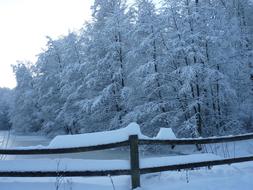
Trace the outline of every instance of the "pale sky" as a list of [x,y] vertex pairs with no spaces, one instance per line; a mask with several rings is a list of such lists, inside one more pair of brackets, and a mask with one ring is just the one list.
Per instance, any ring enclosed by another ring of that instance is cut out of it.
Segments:
[[90,7],[92,4],[93,0],[0,0],[0,87],[8,87],[12,88],[16,86],[14,74],[13,76],[11,65],[16,63],[16,60],[30,60],[34,62],[36,61],[36,56],[46,44],[46,40],[45,36],[49,36],[54,39],[62,35],[67,34],[69,30],[73,30],[81,28],[85,21],[90,19]]

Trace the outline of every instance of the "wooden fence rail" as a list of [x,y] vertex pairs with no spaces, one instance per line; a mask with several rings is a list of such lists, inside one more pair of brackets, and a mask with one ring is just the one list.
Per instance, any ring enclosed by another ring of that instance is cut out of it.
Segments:
[[205,138],[185,139],[166,140],[146,139],[140,139],[139,142],[140,145],[185,145],[204,144],[210,144],[219,143],[232,142],[246,140],[253,139],[253,133],[249,133],[249,134],[240,135],[232,136],[215,137]]
[[121,142],[90,146],[63,148],[32,149],[0,149],[0,154],[11,155],[23,155],[46,154],[59,154],[72,153],[93,151],[121,147],[126,146],[130,146],[130,169],[126,169],[98,171],[22,171],[0,171],[0,176],[3,177],[56,177],[60,176],[64,177],[91,176],[106,176],[131,175],[132,185],[132,189],[140,187],[140,175],[143,174],[167,171],[186,169],[191,169],[201,167],[205,167],[243,162],[253,161],[253,156],[240,157],[236,158],[231,158],[208,161],[185,163],[186,164],[167,165],[165,166],[140,168],[139,161],[139,145],[188,145],[220,143],[246,140],[253,139],[253,133],[249,134],[223,137],[208,138],[188,139],[164,140],[142,139],[138,139],[138,135],[133,135],[129,136],[129,139]]
[[[116,170],[94,171],[60,171],[62,170],[54,171],[23,171],[25,172],[19,171],[1,171],[0,173],[0,177],[55,177],[59,176],[64,177],[85,177],[106,176],[114,176],[127,175],[131,175],[132,173],[131,169],[124,169],[120,170]],[[207,167],[221,165],[231,164],[245,162],[253,161],[253,156],[244,156],[246,157],[231,158],[215,160],[190,163],[180,164],[162,166],[141,168],[138,169],[140,174],[144,174],[161,172],[166,171],[174,171],[186,169],[190,169],[203,167]]]
[[[129,140],[125,140],[125,141],[118,142],[98,145],[90,146],[71,147],[67,148],[51,148],[29,149],[0,149],[0,154],[9,155],[25,155],[46,154],[57,154],[76,153],[93,151],[102,150],[121,147],[125,146],[129,146]],[[139,139],[138,141],[138,145],[185,145],[206,144],[221,143],[239,141],[253,139],[253,132],[248,134],[232,136],[218,137],[204,138],[186,139],[188,138],[183,139],[167,140],[147,139]]]
[[246,157],[230,158],[218,160],[206,161],[191,163],[179,164],[163,166],[147,168],[144,168],[140,169],[140,174],[157,173],[155,172],[169,171],[185,169],[190,169],[203,167],[207,167],[221,165],[231,164],[244,162],[253,161],[253,156],[244,156]]
[[0,149],[0,154],[9,155],[33,155],[52,154],[58,154],[75,153],[86,152],[102,150],[116,148],[120,147],[129,146],[129,140],[125,140],[127,141],[118,142],[114,143],[106,144],[91,146],[72,147],[68,148],[54,148],[28,149]]

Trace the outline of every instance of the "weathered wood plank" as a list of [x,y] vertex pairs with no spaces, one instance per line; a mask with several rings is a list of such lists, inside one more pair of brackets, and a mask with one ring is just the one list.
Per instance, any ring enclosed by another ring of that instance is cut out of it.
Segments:
[[107,170],[105,171],[30,171],[21,172],[23,171],[12,171],[0,172],[0,177],[60,177],[58,176],[65,177],[85,177],[104,176],[109,176],[130,175],[130,170]]
[[239,135],[234,136],[216,137],[204,138],[188,139],[184,139],[166,140],[159,140],[139,139],[139,144],[142,145],[185,145],[204,144],[221,143],[239,141],[253,139],[253,133],[249,133],[251,134]]
[[201,167],[208,167],[213,166],[230,164],[237,163],[252,161],[253,161],[253,156],[247,156],[245,157],[231,158],[218,160],[206,161],[191,163],[179,164],[163,166],[147,168],[142,168],[140,169],[140,173],[143,174],[153,173],[165,171],[170,171],[184,169],[189,169]]
[[138,135],[131,135],[130,137],[129,135],[130,149],[130,159],[131,171],[131,175],[132,189],[134,189],[138,187],[140,187],[140,176],[139,159],[138,141]]
[[101,150],[114,148],[126,146],[129,146],[129,141],[127,140],[125,141],[107,144],[93,146],[81,147],[65,148],[61,148],[43,149],[0,149],[0,154],[9,155],[25,155],[52,154],[57,154],[74,153],[85,152]]
[[[125,141],[107,144],[91,146],[82,147],[62,148],[39,149],[0,149],[0,154],[11,155],[25,155],[44,154],[58,154],[73,153],[84,152],[101,150],[120,147],[125,146],[129,146],[129,141],[127,140]],[[251,134],[239,135],[235,136],[208,138],[191,139],[187,139],[165,140],[155,140],[143,139],[139,139],[138,144],[141,145],[181,145],[202,144],[206,144],[219,143],[230,142],[246,140],[253,139],[253,133],[249,133]]]

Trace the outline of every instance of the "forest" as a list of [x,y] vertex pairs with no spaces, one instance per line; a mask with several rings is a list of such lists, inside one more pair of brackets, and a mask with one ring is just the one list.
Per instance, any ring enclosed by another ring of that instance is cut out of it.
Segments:
[[0,88],[0,129],[9,129],[21,133],[37,133],[53,136],[61,134],[73,134],[112,130],[124,127],[133,122],[137,122],[141,127],[142,132],[149,136],[155,136],[161,127],[171,128],[178,137],[200,137],[215,136],[253,132],[253,4],[251,0],[163,0],[158,4],[150,0],[136,0],[131,4],[124,0],[95,0],[91,9],[93,18],[76,31],[70,31],[68,35],[53,39],[47,36],[47,47],[40,52],[35,63],[27,61],[18,61],[13,67],[17,82],[17,86],[13,90]]

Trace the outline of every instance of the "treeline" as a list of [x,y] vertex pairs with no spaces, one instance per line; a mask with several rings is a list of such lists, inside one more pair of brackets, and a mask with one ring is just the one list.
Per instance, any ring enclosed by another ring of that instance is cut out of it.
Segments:
[[130,122],[134,121],[141,125],[142,131],[148,135],[154,135],[162,127],[172,127],[177,136],[205,136],[240,133],[253,131],[253,35],[253,6],[250,0],[164,0],[157,6],[150,0],[138,0],[130,8],[125,0],[95,0],[92,10],[92,20],[77,32],[71,32],[67,35],[55,40],[48,37],[47,49],[40,53],[36,63],[19,62],[14,68],[17,81],[12,108],[9,114],[13,129],[24,132],[42,132],[48,134],[70,134],[109,130],[126,126]]
[[10,117],[9,115],[12,99],[12,91],[10,89],[6,88],[0,88],[0,130],[9,130],[11,127]]

